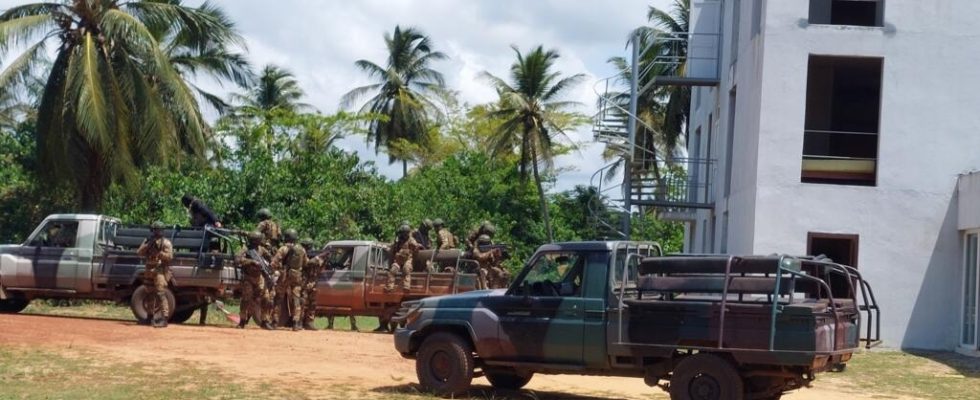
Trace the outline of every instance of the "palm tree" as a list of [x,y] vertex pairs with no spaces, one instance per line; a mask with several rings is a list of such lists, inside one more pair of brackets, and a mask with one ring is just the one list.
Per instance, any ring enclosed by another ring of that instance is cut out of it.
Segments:
[[[224,11],[211,3],[205,2],[198,9],[212,17],[217,23],[224,27],[213,35],[201,39],[186,30],[177,32],[173,24],[166,23],[154,25],[154,35],[177,72],[186,79],[201,75],[211,76],[219,85],[228,80],[240,87],[249,87],[254,79],[254,73],[243,52],[247,50],[244,39],[236,31],[234,22],[226,15]],[[220,114],[225,114],[229,109],[229,104],[220,97],[203,89],[193,83],[188,82],[200,98]]]
[[234,96],[242,102],[244,108],[261,111],[268,111],[279,110],[289,112],[294,112],[314,108],[308,104],[300,102],[305,94],[292,72],[286,69],[271,64],[265,66],[258,77],[255,85],[243,95]]
[[431,122],[438,113],[438,108],[428,96],[445,87],[443,75],[429,66],[432,62],[448,58],[445,54],[434,50],[432,40],[416,28],[403,28],[396,26],[393,34],[386,33],[384,38],[388,52],[385,68],[368,60],[357,60],[355,65],[374,79],[376,83],[356,88],[347,93],[342,100],[342,106],[347,107],[369,93],[376,93],[359,110],[363,113],[370,113],[383,116],[368,123],[369,141],[374,141],[377,150],[380,146],[388,149],[390,162],[401,160],[403,164],[403,174],[407,175],[407,156],[394,151],[401,140],[423,148],[427,145]]
[[516,46],[512,46],[517,58],[510,70],[512,84],[485,71],[483,75],[497,91],[500,97],[499,108],[491,114],[505,119],[496,132],[493,155],[511,154],[516,150],[519,156],[519,168],[521,179],[528,180],[527,169],[531,168],[539,194],[539,202],[549,242],[553,241],[553,233],[539,167],[543,162],[548,170],[552,167],[556,139],[568,137],[564,131],[582,122],[579,114],[566,111],[576,102],[562,101],[557,99],[571,87],[585,77],[582,73],[562,78],[560,71],[554,71],[554,64],[560,54],[555,50],[545,50],[540,45],[524,55]]
[[0,89],[9,90],[4,84],[30,73],[44,58],[49,47],[54,46],[54,60],[49,67],[38,109],[37,146],[42,178],[51,183],[70,183],[76,188],[81,208],[91,211],[99,206],[105,189],[112,183],[130,183],[141,166],[171,162],[183,155],[196,158],[204,155],[208,133],[193,91],[180,74],[154,33],[169,25],[171,31],[186,36],[186,42],[195,44],[218,43],[237,34],[208,11],[182,5],[178,1],[61,0],[53,2],[34,3],[13,7],[0,14],[0,50],[22,45],[27,49],[11,61],[0,75]]

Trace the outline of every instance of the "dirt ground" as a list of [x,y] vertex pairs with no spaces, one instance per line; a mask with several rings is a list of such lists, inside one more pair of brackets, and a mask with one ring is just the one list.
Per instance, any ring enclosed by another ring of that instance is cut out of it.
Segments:
[[[245,381],[263,381],[279,386],[302,387],[314,398],[319,390],[335,390],[339,385],[354,393],[415,393],[414,362],[400,357],[394,350],[391,335],[340,331],[266,331],[251,327],[245,330],[211,326],[173,325],[166,329],[154,329],[125,321],[104,320],[28,315],[0,315],[0,346],[84,350],[124,361],[141,362],[156,359],[183,360],[224,371]],[[647,399],[668,397],[660,389],[647,387],[640,379],[562,375],[558,376],[537,375],[527,387],[541,398]],[[797,400],[844,398],[851,400],[895,398],[890,396],[836,392],[822,386],[818,377],[816,387],[799,391],[783,398]],[[482,378],[475,380],[475,386],[489,388],[486,380]]]

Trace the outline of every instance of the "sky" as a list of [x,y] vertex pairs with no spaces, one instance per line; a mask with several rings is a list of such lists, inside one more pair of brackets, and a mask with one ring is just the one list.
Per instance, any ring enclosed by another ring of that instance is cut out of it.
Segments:
[[[436,63],[432,66],[444,74],[449,88],[458,91],[462,101],[472,105],[493,101],[497,97],[492,88],[478,77],[483,70],[504,78],[515,56],[509,46],[516,45],[524,51],[539,44],[558,50],[561,56],[555,66],[565,74],[583,73],[588,78],[567,93],[567,98],[584,104],[578,111],[590,116],[595,113],[595,83],[615,73],[605,62],[610,56],[627,56],[626,43],[630,30],[645,23],[649,5],[669,10],[670,0],[277,0],[213,0],[230,15],[247,41],[249,58],[259,71],[264,64],[275,64],[293,72],[307,96],[306,101],[325,114],[338,110],[340,99],[350,89],[371,83],[364,73],[355,68],[354,61],[365,58],[383,66],[386,57],[383,36],[397,25],[417,27],[433,39],[436,48],[449,56],[448,60]],[[562,170],[552,191],[568,190],[577,185],[588,185],[592,174],[604,165],[601,157],[602,145],[593,143],[589,126],[570,133],[572,140],[583,144],[578,151],[559,157],[555,165]],[[375,160],[380,172],[394,179],[401,177],[401,164],[388,165],[386,154],[376,156],[373,148],[368,148],[363,137],[352,137],[342,141],[339,146],[359,153],[364,160]],[[217,93],[237,91],[230,85],[222,89],[202,80],[202,86],[215,88]],[[1,10],[25,1],[0,0]],[[188,0],[186,4],[197,5],[200,1]]]

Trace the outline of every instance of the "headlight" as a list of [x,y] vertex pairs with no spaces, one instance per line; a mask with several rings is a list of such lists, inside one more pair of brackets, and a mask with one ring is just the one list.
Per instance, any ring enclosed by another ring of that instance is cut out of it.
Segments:
[[421,315],[422,302],[418,300],[414,301],[409,301],[403,302],[399,310],[391,317],[391,322],[410,324]]

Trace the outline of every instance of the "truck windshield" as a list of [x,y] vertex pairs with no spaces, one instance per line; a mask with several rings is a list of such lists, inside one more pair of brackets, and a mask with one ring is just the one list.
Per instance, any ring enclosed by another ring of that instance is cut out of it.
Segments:
[[354,247],[334,247],[328,259],[328,266],[330,269],[337,270],[350,269],[352,265]]
[[575,252],[549,252],[539,256],[526,274],[519,287],[522,292],[525,286],[530,290],[530,295],[537,296],[577,296],[581,294],[582,278],[587,254]]

